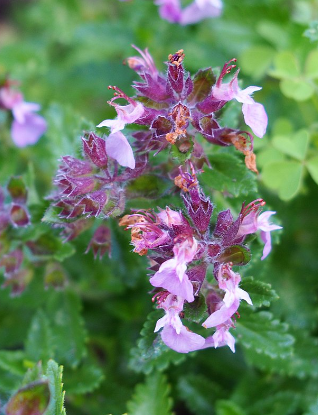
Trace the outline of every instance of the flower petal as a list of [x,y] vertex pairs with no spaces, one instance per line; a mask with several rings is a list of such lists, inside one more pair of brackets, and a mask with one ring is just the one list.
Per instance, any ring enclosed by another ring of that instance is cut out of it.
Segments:
[[255,135],[261,138],[264,136],[267,127],[268,119],[266,112],[262,104],[254,102],[250,104],[243,103],[242,110],[244,117],[245,123],[251,128]]
[[180,333],[181,334],[177,334],[173,327],[169,325],[164,327],[161,333],[161,337],[163,341],[167,346],[176,351],[180,353],[186,353],[200,349],[201,349],[205,342],[205,339],[201,336],[188,330],[185,326],[182,326]]
[[135,167],[135,161],[133,152],[131,147],[126,137],[119,130],[118,132],[110,134],[105,143],[107,155],[111,157],[117,161],[120,165],[134,169]]

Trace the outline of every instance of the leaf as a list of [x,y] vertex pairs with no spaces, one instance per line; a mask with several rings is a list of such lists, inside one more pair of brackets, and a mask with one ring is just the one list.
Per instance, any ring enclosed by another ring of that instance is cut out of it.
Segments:
[[254,279],[253,277],[245,277],[241,282],[240,286],[243,290],[247,291],[250,296],[255,307],[259,307],[264,306],[269,307],[271,302],[276,300],[279,298],[275,291],[272,289],[271,285]]
[[53,337],[49,321],[44,312],[40,309],[36,314],[33,319],[29,330],[26,342],[25,349],[29,359],[31,359],[36,362],[41,361],[46,364],[49,359],[54,358],[54,346]]
[[220,400],[216,402],[216,415],[244,415],[247,413],[241,409],[238,405],[231,401],[221,400]]
[[262,177],[264,184],[270,188],[277,190],[279,194],[279,197],[283,200],[288,200],[292,198],[297,194],[300,189],[302,180],[303,171],[303,167],[301,163],[292,161],[283,161],[281,162],[276,162],[270,163],[264,166],[262,173]]
[[195,374],[191,373],[179,377],[177,387],[178,393],[189,409],[191,413],[203,415],[212,415],[216,399],[222,396],[222,391],[219,383],[201,374]]
[[256,190],[256,175],[250,172],[242,162],[236,155],[225,153],[217,153],[209,156],[209,160],[212,166],[212,170],[206,167],[204,171],[200,176],[200,183],[206,186],[210,189],[217,190],[224,192],[228,192],[237,197],[240,195],[245,195]]
[[24,362],[25,358],[25,353],[22,351],[11,351],[1,350],[0,353],[0,368],[4,369],[4,370],[16,375],[24,375],[25,369],[23,362]]
[[138,372],[142,372],[146,374],[150,373],[155,369],[159,371],[165,370],[169,365],[171,363],[178,364],[185,360],[185,355],[174,351],[169,348],[162,342],[160,334],[154,332],[155,326],[158,319],[162,317],[162,310],[155,310],[149,314],[142,330],[141,331],[141,337],[137,343],[137,347],[133,348],[131,352],[131,358],[129,364],[130,368]]
[[171,182],[165,178],[154,174],[146,174],[139,177],[128,184],[127,188],[127,198],[135,198],[142,197],[146,198],[157,199],[163,196],[167,192],[168,192],[171,187]]
[[178,164],[184,164],[186,160],[188,160],[191,156],[194,144],[192,138],[188,135],[180,140],[178,140],[173,146],[172,144],[170,152],[173,159],[176,160]]
[[311,79],[317,79],[318,77],[318,51],[316,50],[312,50],[314,51],[311,51],[307,58],[305,66],[305,76]]
[[266,73],[272,61],[275,54],[275,50],[271,47],[259,45],[260,46],[252,46],[244,50],[240,57],[239,62],[243,72],[249,75],[255,79],[259,79],[263,77]]
[[187,100],[189,104],[194,104],[200,102],[204,99],[209,95],[210,91],[216,80],[216,78],[211,68],[206,68],[208,69],[200,70],[194,75],[193,82],[193,90],[189,96],[188,96]]
[[258,354],[262,354],[274,358],[278,356],[285,357],[292,353],[292,346],[294,342],[294,337],[287,333],[288,325],[277,320],[273,320],[272,314],[264,311],[256,313],[251,313],[250,310],[245,309],[244,314],[242,313],[239,321],[237,321],[236,337],[238,341],[243,347],[248,349],[253,348]]
[[280,88],[282,92],[286,97],[295,99],[297,101],[304,101],[310,98],[314,93],[314,88],[308,81],[301,79],[285,79],[280,82]]
[[306,161],[306,166],[313,180],[318,184],[318,156],[316,156]]
[[275,136],[272,141],[273,146],[285,154],[295,158],[300,161],[304,160],[307,152],[309,141],[309,133],[307,129],[302,129],[293,134],[291,137],[283,136]]
[[49,360],[47,368],[46,375],[47,379],[48,379],[51,397],[49,405],[45,415],[66,415],[64,407],[64,397],[65,393],[63,389],[62,379],[63,367],[58,365],[54,360]]
[[94,362],[84,361],[81,366],[73,370],[65,370],[64,376],[65,386],[68,393],[73,394],[84,394],[89,393],[99,387],[104,378],[103,372]]
[[127,407],[129,415],[172,415],[171,408],[172,410],[172,399],[169,397],[170,387],[167,383],[166,376],[159,372],[155,372],[147,377],[144,384],[138,384],[133,395],[132,400],[127,403]]
[[232,262],[235,265],[241,266],[242,265],[246,265],[251,259],[251,254],[250,250],[246,247],[241,245],[232,245],[232,246],[225,248],[221,253],[218,259],[219,262],[226,263]]
[[7,185],[7,189],[13,201],[16,203],[22,204],[26,203],[27,197],[27,189],[23,179],[19,176],[20,177],[11,177]]
[[12,396],[6,406],[6,415],[43,415],[47,408],[49,403],[50,397],[50,392],[48,382],[44,380],[32,383],[22,388]]
[[228,102],[220,118],[220,125],[224,125],[228,128],[232,128],[234,129],[238,128],[241,115],[242,111],[241,107],[241,103],[235,100],[231,100],[233,101]]
[[292,79],[296,77],[299,77],[301,73],[299,63],[293,53],[286,51],[277,54],[274,59],[274,69],[268,72],[273,77],[283,79]]
[[199,296],[195,297],[195,299],[193,302],[189,303],[186,302],[184,306],[184,318],[191,321],[198,323],[200,323],[203,318],[207,318],[207,307],[205,299],[205,298],[200,292]]
[[315,21],[310,22],[308,29],[306,29],[303,35],[308,38],[313,42],[318,40],[318,22],[317,20],[313,20]]
[[67,290],[65,291],[52,293],[51,297],[50,297],[47,310],[52,322],[52,330],[56,346],[56,357],[59,361],[66,362],[72,367],[76,367],[85,355],[86,351],[85,343],[86,339],[86,332],[81,314],[80,313],[81,305],[78,296],[72,291]]

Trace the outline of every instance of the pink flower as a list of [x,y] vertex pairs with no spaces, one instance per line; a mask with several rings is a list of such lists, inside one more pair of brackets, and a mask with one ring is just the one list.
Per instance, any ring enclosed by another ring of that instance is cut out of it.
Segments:
[[206,340],[201,336],[191,331],[182,324],[179,314],[183,309],[183,305],[184,301],[181,297],[170,294],[168,294],[164,301],[160,302],[159,307],[164,309],[166,313],[165,316],[158,320],[154,331],[157,332],[162,328],[161,337],[165,344],[172,349],[180,353],[187,353],[202,348]]
[[197,242],[193,237],[189,237],[182,242],[175,245],[173,249],[174,254],[174,258],[168,260],[161,264],[159,269],[150,280],[151,284],[156,287],[161,287],[173,294],[181,297],[190,302],[194,301],[193,290],[193,286],[186,273],[187,268],[186,264],[192,261],[197,251]]
[[125,106],[121,106],[117,104],[111,104],[114,106],[117,113],[117,116],[115,120],[105,120],[101,122],[101,123],[97,125],[98,128],[106,126],[110,128],[112,133],[115,133],[125,128],[125,125],[132,123],[142,116],[144,109],[142,103],[138,103],[132,104],[132,103]]
[[185,219],[181,213],[173,210],[168,207],[167,206],[165,210],[161,210],[157,215],[161,222],[170,227],[173,225],[182,225],[186,223]]
[[127,58],[127,62],[129,67],[134,70],[138,73],[143,74],[145,73],[150,74],[153,79],[157,79],[158,75],[158,70],[156,67],[152,57],[149,52],[147,48],[143,51],[134,45],[131,46],[135,49],[140,53],[141,57],[137,56],[135,56]]
[[18,147],[24,147],[31,144],[35,144],[48,127],[44,118],[33,112],[40,110],[40,105],[23,101],[23,95],[19,92],[11,88],[10,89],[10,84],[0,88],[0,107],[13,111],[12,112],[14,119],[11,126],[11,135],[14,142]]
[[269,220],[270,216],[276,213],[275,211],[266,211],[260,214],[259,213],[259,208],[256,209],[252,209],[248,214],[244,216],[238,231],[237,237],[243,236],[249,234],[257,232],[257,230],[261,230],[260,234],[261,238],[265,245],[264,244],[263,254],[260,260],[263,260],[267,257],[271,250],[271,236],[270,232],[278,229],[282,229],[282,227],[278,225],[271,224]]
[[245,122],[252,130],[256,136],[262,138],[266,131],[268,120],[266,112],[262,104],[256,103],[251,96],[256,91],[260,90],[262,87],[250,86],[243,90],[240,89],[238,85],[238,77],[239,69],[235,74],[232,80],[228,83],[222,83],[222,80],[225,74],[228,73],[228,66],[226,64],[215,86],[213,87],[212,92],[214,98],[225,101],[229,101],[235,99],[243,104],[242,109]]
[[219,269],[218,276],[218,280],[219,288],[226,292],[222,302],[221,300],[218,306],[218,309],[211,314],[203,324],[203,326],[207,328],[216,327],[221,325],[225,323],[232,318],[233,315],[237,312],[241,299],[245,300],[248,304],[252,305],[252,302],[247,292],[239,288],[239,284],[241,280],[240,274],[233,272],[229,264],[222,264]]

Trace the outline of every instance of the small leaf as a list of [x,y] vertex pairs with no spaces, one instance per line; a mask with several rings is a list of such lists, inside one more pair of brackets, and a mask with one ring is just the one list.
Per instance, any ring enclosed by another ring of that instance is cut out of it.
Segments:
[[207,317],[206,312],[207,314],[207,307],[205,299],[205,298],[200,292],[200,295],[196,297],[194,301],[190,303],[185,303],[184,308],[184,318],[191,321],[198,323],[200,323],[202,319]]
[[0,353],[0,368],[4,369],[4,370],[13,374],[20,375],[24,375],[25,369],[23,364],[25,357],[25,353],[21,351],[9,351],[1,350]]
[[42,415],[46,410],[48,406],[50,398],[50,392],[48,382],[44,380],[32,383],[22,388],[11,398],[6,406],[6,415]]
[[284,323],[274,320],[272,314],[264,311],[256,313],[251,313],[251,310],[245,309],[244,313],[241,314],[241,318],[236,323],[236,337],[239,343],[244,347],[248,349],[253,348],[258,354],[262,354],[274,358],[279,356],[282,357],[286,357],[292,353],[292,346],[294,342],[294,337],[287,333],[288,326]]
[[276,189],[279,193],[279,197],[283,200],[288,200],[294,197],[298,192],[300,188],[301,184],[303,171],[303,167],[301,163],[297,162],[289,161],[284,161],[282,162],[276,162],[265,165],[262,172],[262,177],[265,185],[272,189]]
[[245,277],[240,284],[240,288],[248,292],[252,300],[254,306],[257,307],[265,306],[269,307],[271,302],[279,298],[275,291],[272,289],[271,285],[254,279],[253,277]]
[[84,361],[81,366],[73,370],[65,370],[64,376],[65,386],[68,393],[73,394],[84,394],[89,393],[96,389],[104,379],[103,371],[93,362]]
[[129,415],[172,415],[172,399],[169,397],[170,387],[167,383],[166,376],[159,372],[155,372],[147,377],[145,384],[138,384],[134,394],[132,400],[128,402],[127,407]]
[[314,181],[318,184],[318,156],[316,156],[306,161],[306,166],[310,174]]
[[238,405],[231,401],[221,400],[220,400],[216,402],[216,415],[244,415],[247,413],[241,409]]
[[308,130],[302,129],[293,134],[291,137],[283,136],[275,136],[272,142],[273,146],[285,154],[295,158],[300,161],[304,160],[307,152],[309,140],[309,135]]
[[318,77],[318,52],[317,50],[313,50],[308,56],[306,61],[305,68],[305,76],[311,79],[317,79]]
[[243,72],[249,75],[255,79],[258,79],[264,76],[272,61],[276,51],[272,48],[267,46],[253,46],[244,50],[240,57],[239,61]]
[[194,75],[193,82],[193,90],[189,96],[188,96],[187,100],[189,104],[194,104],[200,102],[208,96],[210,91],[216,80],[215,76],[211,68],[206,68],[208,69],[200,70]]
[[310,98],[314,93],[314,88],[308,81],[300,79],[285,79],[280,82],[280,88],[282,92],[286,97],[295,99],[297,101],[304,101]]
[[274,60],[274,69],[269,72],[270,75],[276,78],[285,79],[292,79],[300,76],[300,68],[299,63],[293,53],[285,51],[286,52],[281,52],[277,54]]
[[64,397],[65,393],[63,390],[62,378],[63,368],[62,366],[59,367],[57,363],[53,360],[49,360],[47,368],[46,375],[47,379],[48,379],[51,397],[50,402],[45,415],[66,415],[64,407]]
[[242,266],[240,265],[245,265],[249,262],[251,258],[251,254],[250,250],[246,247],[241,245],[234,245],[229,247],[228,247],[223,250],[218,258],[218,261],[224,263],[232,262],[235,265]]

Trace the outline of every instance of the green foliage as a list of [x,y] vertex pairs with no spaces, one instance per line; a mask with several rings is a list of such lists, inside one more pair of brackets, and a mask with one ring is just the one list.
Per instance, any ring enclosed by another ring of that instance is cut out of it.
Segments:
[[128,402],[127,407],[129,415],[172,415],[171,408],[172,410],[172,399],[169,397],[170,387],[167,383],[166,376],[158,372],[147,376],[145,383],[137,385],[134,395],[131,401]]
[[231,401],[221,400],[216,402],[216,415],[245,415],[246,413],[237,405],[233,402]]
[[207,318],[207,307],[205,299],[205,298],[200,292],[199,296],[195,297],[195,300],[191,303],[186,303],[184,307],[184,318],[194,322],[199,323],[204,319],[202,318]]
[[254,277],[245,277],[242,281],[240,285],[241,288],[249,293],[250,296],[255,307],[259,307],[264,306],[269,307],[271,302],[279,298],[276,292],[272,289],[271,285],[258,280],[255,280]]
[[66,415],[64,407],[64,397],[65,393],[63,389],[62,379],[63,367],[58,365],[55,361],[49,360],[47,367],[46,376],[48,380],[49,384],[51,398],[49,404],[48,408],[45,415]]
[[187,101],[191,104],[192,102],[195,103],[202,101],[207,97],[210,91],[216,80],[216,78],[211,68],[208,68],[204,70],[200,70],[194,75],[193,82],[193,90],[187,99]]

